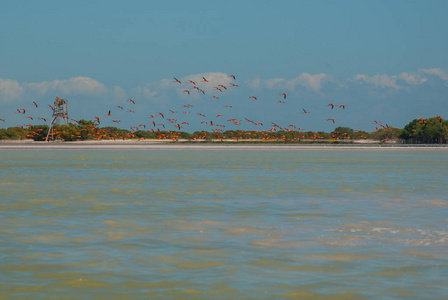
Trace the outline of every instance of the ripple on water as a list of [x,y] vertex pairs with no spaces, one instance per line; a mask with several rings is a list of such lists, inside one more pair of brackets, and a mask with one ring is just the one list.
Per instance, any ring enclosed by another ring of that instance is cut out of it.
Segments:
[[0,233],[2,238],[0,257],[4,263],[0,265],[0,297],[37,298],[74,298],[239,299],[369,299],[386,298],[443,299],[448,293],[448,251],[447,212],[448,161],[446,152],[428,152],[357,150],[316,151],[312,150],[176,151],[103,151],[67,150],[61,151],[26,151],[2,152],[0,179]]

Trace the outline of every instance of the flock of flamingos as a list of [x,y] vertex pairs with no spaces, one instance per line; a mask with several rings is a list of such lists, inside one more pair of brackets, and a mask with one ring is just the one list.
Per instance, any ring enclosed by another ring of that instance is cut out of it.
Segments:
[[[121,138],[131,138],[135,137],[134,133],[140,130],[151,131],[158,134],[157,137],[163,139],[169,138],[176,140],[182,130],[187,131],[191,122],[199,123],[204,126],[204,137],[207,132],[212,132],[219,138],[219,134],[223,133],[225,127],[236,128],[244,122],[250,123],[261,130],[253,130],[258,133],[257,138],[270,138],[269,132],[282,131],[290,132],[292,131],[300,133],[303,129],[293,124],[284,124],[280,125],[276,123],[264,124],[260,121],[246,118],[242,119],[231,117],[229,118],[224,115],[231,115],[232,105],[222,105],[226,113],[221,113],[211,116],[207,116],[203,113],[196,111],[192,104],[184,104],[176,110],[170,110],[166,112],[157,112],[148,116],[149,119],[142,122],[137,122],[130,128],[133,133],[129,133],[125,136],[115,136]],[[206,77],[202,77],[199,81],[187,80],[180,80],[175,77],[172,83],[179,84],[180,90],[186,95],[190,96],[196,93],[210,97],[210,100],[219,103],[220,96],[225,94],[226,90],[237,88],[236,75],[228,75],[228,81],[224,84],[212,84]],[[114,116],[119,112],[127,112],[132,120],[132,116],[138,108],[138,104],[135,100],[129,99],[125,103],[108,108],[99,116],[92,116],[91,120],[96,126],[92,126],[90,135],[97,139],[106,138],[110,138],[103,129],[100,129],[100,125],[109,124],[119,124],[122,120]],[[33,101],[29,108],[17,108],[16,113],[23,115],[26,124],[17,125],[18,127],[31,129],[36,125],[47,125],[51,122],[49,116],[36,116],[35,113],[41,113],[38,102]],[[338,109],[345,110],[346,106],[342,104],[327,103],[328,110]],[[286,102],[289,96],[285,93],[280,93],[277,103],[281,104]],[[379,121],[374,121],[375,129],[392,128],[386,124],[382,125]],[[249,95],[247,101],[258,101],[257,95]],[[28,134],[27,137],[32,137],[40,133],[35,131]],[[311,112],[302,107],[301,114],[307,114]],[[327,118],[325,121],[335,123],[335,118]],[[304,135],[297,134],[296,139],[305,138]],[[315,139],[320,137],[315,135],[306,138],[311,138]],[[55,108],[49,104],[49,106],[54,113]],[[78,120],[71,119],[72,122],[78,123]],[[5,122],[5,119],[0,118],[0,122]],[[64,132],[53,132],[52,135],[56,134]],[[195,118],[187,117],[195,114]],[[344,136],[337,136],[337,138],[344,138]]]

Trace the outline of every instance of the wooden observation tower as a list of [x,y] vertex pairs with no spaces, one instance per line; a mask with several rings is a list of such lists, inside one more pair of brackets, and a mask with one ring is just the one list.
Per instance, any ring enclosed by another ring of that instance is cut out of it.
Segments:
[[65,125],[69,126],[68,125],[68,100],[60,98],[57,96],[54,102],[54,107],[50,107],[53,109],[53,114],[52,116],[50,125],[46,139],[47,143],[49,140],[50,134],[51,136],[51,140],[54,140],[54,126],[57,125],[61,125],[61,119],[64,121]]

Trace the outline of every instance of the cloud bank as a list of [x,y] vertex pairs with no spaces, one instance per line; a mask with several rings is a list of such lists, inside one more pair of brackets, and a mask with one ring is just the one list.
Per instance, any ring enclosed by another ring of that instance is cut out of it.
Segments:
[[353,87],[363,87],[378,93],[396,93],[402,91],[409,91],[413,88],[426,84],[448,86],[448,73],[439,68],[429,68],[411,72],[404,72],[395,75],[383,74],[370,75],[366,74],[358,74],[343,81],[336,80],[333,76],[325,73],[312,74],[304,72],[293,78],[273,78],[263,79],[259,77],[248,79],[242,82],[235,80],[228,74],[221,72],[212,72],[193,74],[179,78],[181,85],[172,78],[149,82],[141,86],[134,87],[127,90],[119,86],[107,87],[97,80],[89,77],[81,76],[65,79],[58,79],[50,81],[20,83],[13,79],[0,79],[0,102],[7,103],[7,102],[46,96],[53,97],[58,94],[66,98],[79,96],[100,97],[111,97],[115,99],[135,97],[157,103],[163,99],[167,101],[174,96],[181,97],[186,97],[185,89],[192,91],[191,95],[199,97],[195,89],[201,89],[207,94],[215,93],[218,85],[228,85],[235,83],[249,91],[259,91],[263,89],[291,93],[298,93],[307,92],[322,96],[324,89],[326,94],[336,93],[338,89],[349,89]]

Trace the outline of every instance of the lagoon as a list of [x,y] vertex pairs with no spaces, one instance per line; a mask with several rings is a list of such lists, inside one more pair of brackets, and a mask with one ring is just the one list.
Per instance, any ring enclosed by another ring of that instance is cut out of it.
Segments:
[[108,147],[60,147],[56,148],[0,148],[0,259],[0,298],[75,298],[98,299],[106,298],[205,299],[266,299],[289,298],[332,299],[443,299],[448,293],[448,148],[419,149],[279,147],[162,147],[158,148]]

